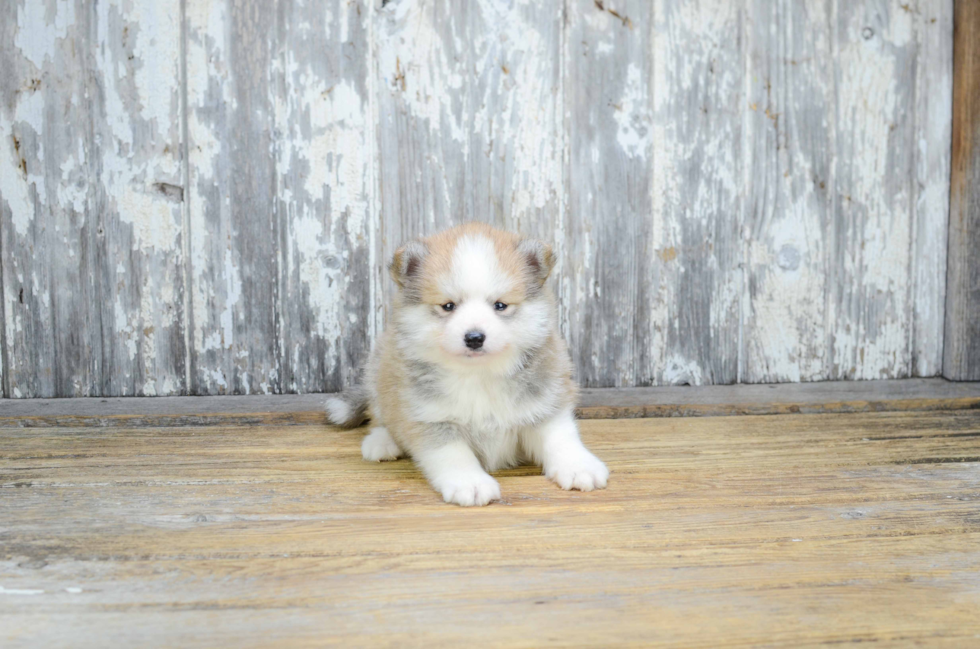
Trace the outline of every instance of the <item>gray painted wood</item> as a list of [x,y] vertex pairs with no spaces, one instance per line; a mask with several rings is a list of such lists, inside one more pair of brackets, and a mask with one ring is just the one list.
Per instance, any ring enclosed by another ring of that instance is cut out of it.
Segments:
[[381,4],[376,13],[379,166],[385,259],[408,238],[426,235],[458,223],[475,220],[518,231],[561,246],[562,129],[561,106],[561,7],[554,3],[493,1],[415,2],[403,0]]
[[201,394],[338,390],[351,380],[375,332],[379,233],[373,172],[376,165],[369,93],[368,7],[362,3],[263,2],[243,4],[218,1],[188,4],[188,71],[191,249],[190,266],[193,327],[191,363],[194,391]]
[[4,320],[5,394],[11,397],[174,394],[184,391],[180,197],[181,191],[179,80],[180,24],[178,3],[140,0],[128,3],[44,2],[6,2],[2,8],[0,122]]
[[942,371],[945,334],[936,327],[945,317],[947,253],[944,242],[948,239],[950,174],[950,154],[953,72],[951,43],[953,36],[953,7],[951,2],[931,2],[917,5],[914,27],[919,50],[915,62],[915,118],[913,139],[915,162],[914,193],[915,204],[912,267],[912,303],[913,315],[911,347],[911,375],[916,376],[936,376]]
[[9,397],[307,392],[339,389],[351,381],[381,327],[391,288],[383,267],[403,240],[467,220],[482,220],[551,241],[560,259],[553,284],[578,375],[585,386],[629,386],[932,376],[943,370],[945,305],[950,314],[945,367],[974,358],[976,318],[968,310],[975,270],[971,199],[955,204],[947,300],[946,235],[952,88],[952,0],[842,2],[570,0],[562,4],[501,0],[481,2],[172,0],[92,3],[16,0],[0,7],[0,217],[0,385]]
[[915,45],[913,12],[895,3],[837,3],[830,34],[834,55],[834,75],[836,95],[835,156],[829,186],[833,189],[834,221],[830,236],[831,278],[829,311],[832,315],[829,366],[832,378],[878,379],[909,375],[911,360],[909,356],[912,235],[914,231],[914,103]]
[[948,265],[945,326],[946,340],[943,368],[944,377],[959,380],[975,380],[980,378],[980,260],[980,152],[980,6],[975,2],[956,2],[954,60],[955,77],[953,99],[951,208],[948,248]]
[[947,53],[937,45],[949,36],[949,3],[810,3],[805,12],[792,2],[758,2],[750,13],[755,16],[748,38],[750,69],[746,79],[750,116],[748,138],[752,148],[746,234],[746,309],[742,379],[749,382],[887,378],[938,373],[942,346],[939,309],[943,294],[941,242],[945,232],[947,171],[944,149],[949,124],[945,109],[949,86]]
[[274,198],[279,194],[275,165],[275,86],[272,74],[275,60],[276,12],[272,2],[241,3],[216,0],[187,3],[187,84],[189,168],[189,301],[191,305],[191,390],[197,394],[281,392],[282,383],[277,314],[279,304],[280,254]]
[[579,376],[587,386],[730,383],[737,379],[741,269],[742,105],[742,51],[743,7],[731,2],[612,2],[577,1],[569,4],[567,47],[566,114],[570,115],[566,257],[567,272],[562,288],[569,320],[569,334]]
[[832,46],[830,36],[832,5],[828,2],[810,4],[808,13],[794,11],[795,3],[758,1],[751,6],[745,45],[748,51],[745,98],[747,110],[746,140],[750,149],[744,179],[746,185],[744,314],[741,380],[748,382],[819,380],[829,378],[828,339],[831,334],[828,303],[832,286],[828,233],[834,221],[834,202],[828,184],[832,185],[834,93]]
[[651,346],[658,351],[645,376],[638,376],[634,384],[702,384],[733,383],[737,381],[742,274],[741,228],[743,223],[742,203],[745,161],[743,135],[744,101],[740,103],[745,68],[743,42],[747,11],[741,4],[725,0],[661,1],[655,4],[654,46],[653,229],[654,261],[662,266],[661,276],[642,278],[658,290],[649,297],[656,306],[645,326]]
[[379,316],[380,230],[375,172],[377,157],[371,90],[370,3],[341,1],[305,3],[298,0],[278,3],[273,76],[276,86],[276,222],[280,262],[278,315],[282,392],[336,391],[352,382],[373,341]]
[[654,255],[653,139],[654,135],[653,71],[654,5],[648,1],[595,3],[590,0],[573,0],[567,4],[567,33],[565,41],[565,109],[569,123],[566,180],[567,208],[561,297],[567,322],[567,335],[579,381],[588,386],[628,386],[651,381],[637,365],[641,357],[650,365],[649,355],[662,351],[645,329],[658,305],[652,305],[665,265]]
[[103,361],[100,394],[166,395],[186,392],[185,373],[186,356],[183,305],[182,237],[183,170],[180,147],[180,76],[181,26],[178,0],[97,3],[99,50],[95,86],[103,95],[104,125],[94,116],[98,156],[95,161],[105,193],[103,204],[97,206],[104,234],[100,260]]
[[[0,146],[3,152],[2,189],[3,269],[6,342],[5,393],[15,397],[99,394],[102,372],[100,249],[99,225],[91,215],[104,194],[98,184],[86,182],[93,175],[90,160],[95,157],[95,136],[89,128],[98,97],[91,97],[91,102],[72,102],[72,95],[84,96],[88,71],[96,69],[94,40],[97,27],[94,12],[72,12],[59,25],[50,23],[41,4],[7,2],[2,9],[2,111]],[[71,197],[63,202],[58,194],[62,162],[69,163],[68,182],[83,181]],[[63,254],[75,261],[70,266],[58,262]],[[70,54],[77,48],[80,56]]]

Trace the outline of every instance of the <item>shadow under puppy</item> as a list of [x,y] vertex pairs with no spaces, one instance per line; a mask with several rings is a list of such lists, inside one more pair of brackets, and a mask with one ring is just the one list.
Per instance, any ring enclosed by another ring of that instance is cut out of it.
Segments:
[[590,490],[607,486],[608,468],[581,443],[573,411],[577,395],[567,348],[558,331],[555,300],[544,284],[554,265],[554,254],[546,244],[472,222],[405,245],[395,252],[389,270],[399,289],[391,322],[373,350],[360,385],[326,400],[330,422],[347,428],[361,425],[369,417],[374,425],[361,446],[364,459],[374,461],[393,460],[409,454],[445,501],[465,506],[484,505],[500,497],[499,484],[487,472],[526,463],[542,465],[545,475],[564,489]]

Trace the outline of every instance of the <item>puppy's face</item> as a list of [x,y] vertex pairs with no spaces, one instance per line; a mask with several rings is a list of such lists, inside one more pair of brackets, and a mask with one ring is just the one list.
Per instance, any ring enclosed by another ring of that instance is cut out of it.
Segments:
[[469,224],[405,246],[395,253],[390,272],[402,291],[396,319],[400,346],[414,356],[434,363],[507,367],[525,351],[543,343],[549,332],[552,303],[543,289],[543,284],[555,262],[550,248],[541,242],[525,239],[478,224]]

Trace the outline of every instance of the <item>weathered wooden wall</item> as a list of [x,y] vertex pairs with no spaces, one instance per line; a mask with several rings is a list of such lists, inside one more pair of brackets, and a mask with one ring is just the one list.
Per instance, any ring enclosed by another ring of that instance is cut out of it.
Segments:
[[822,0],[568,0],[554,3],[529,0],[102,0],[4,0],[0,6],[0,347],[4,397],[330,391],[349,382],[383,324],[388,283],[384,260],[402,240],[472,218],[536,235],[553,242],[560,259],[555,278],[562,324],[583,383],[590,386],[787,381],[939,375],[942,371],[952,87],[952,0]]
[[944,376],[956,380],[980,380],[980,149],[980,2],[973,0],[957,0],[955,7],[954,68],[955,81],[952,136],[951,203],[948,260],[944,370]]

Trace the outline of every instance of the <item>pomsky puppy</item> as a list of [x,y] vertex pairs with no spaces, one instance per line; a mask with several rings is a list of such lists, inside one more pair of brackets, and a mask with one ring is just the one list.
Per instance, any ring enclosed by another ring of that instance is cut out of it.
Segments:
[[445,501],[465,506],[484,505],[500,497],[499,484],[488,472],[525,463],[541,465],[546,476],[562,488],[588,491],[606,486],[609,473],[605,465],[582,444],[573,412],[577,395],[567,348],[558,331],[554,298],[544,284],[556,261],[549,245],[472,222],[405,245],[395,252],[389,270],[399,290],[391,322],[375,347],[365,369],[362,384],[327,399],[328,419],[335,425],[355,428],[370,418],[373,426],[361,445],[363,458],[372,461],[394,460],[409,454]]

